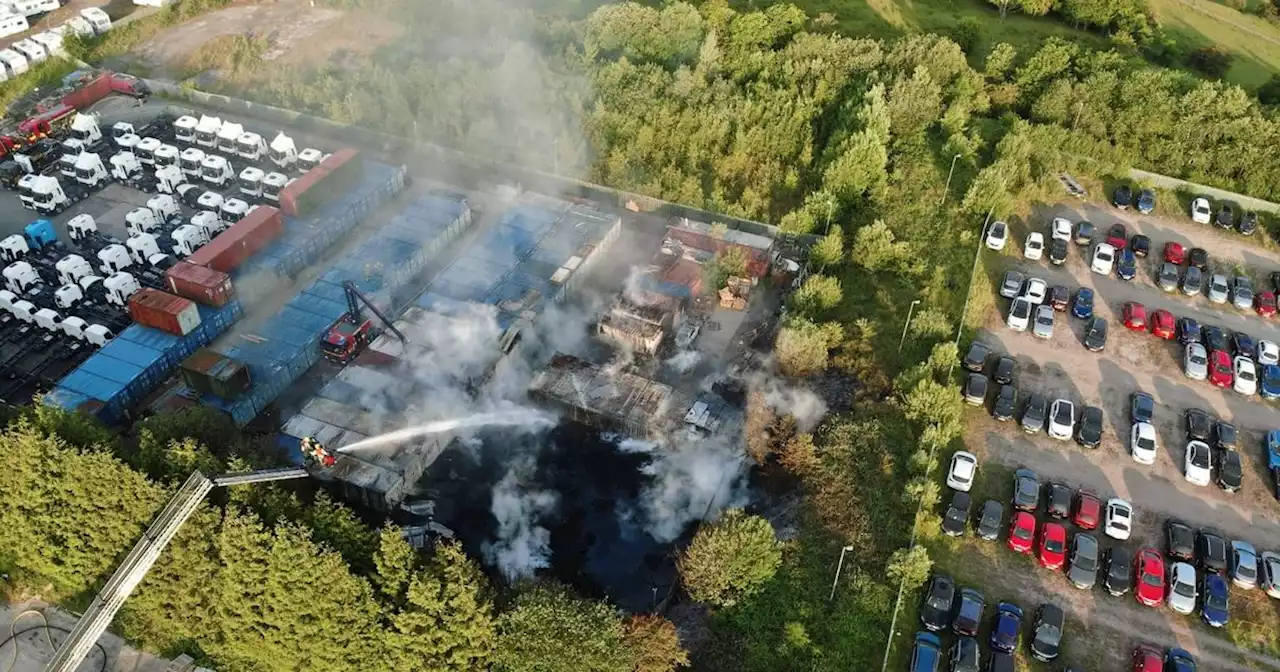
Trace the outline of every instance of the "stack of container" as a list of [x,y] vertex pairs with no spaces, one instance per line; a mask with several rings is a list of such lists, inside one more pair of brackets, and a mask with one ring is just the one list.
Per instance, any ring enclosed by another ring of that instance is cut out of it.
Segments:
[[280,190],[279,198],[282,208],[288,215],[298,217],[308,214],[319,206],[333,194],[344,191],[357,181],[363,168],[360,155],[354,149],[344,148],[333,153],[320,162],[317,166]]
[[278,209],[268,206],[259,206],[239,221],[233,224],[207,244],[197,250],[187,259],[188,263],[228,273],[240,266],[243,262],[278,238],[284,231],[283,217]]

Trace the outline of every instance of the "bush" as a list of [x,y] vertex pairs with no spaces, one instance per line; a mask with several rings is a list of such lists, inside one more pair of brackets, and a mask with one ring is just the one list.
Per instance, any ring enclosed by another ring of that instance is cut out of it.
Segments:
[[948,36],[967,54],[973,54],[981,42],[981,25],[975,17],[967,16],[960,19],[948,32]]
[[791,298],[792,305],[798,313],[807,317],[814,317],[839,305],[843,297],[841,286],[839,280],[833,277],[814,274],[806,279],[802,287],[793,294]]
[[920,545],[916,545],[909,549],[899,549],[893,553],[886,569],[886,573],[891,579],[904,582],[908,590],[914,590],[923,585],[928,578],[932,568],[932,561],[929,557],[927,549]]
[[1257,96],[1260,102],[1267,105],[1280,105],[1280,75],[1272,75],[1268,82],[1261,86],[1257,92]]
[[1187,56],[1187,65],[1207,76],[1220,79],[1225,75],[1232,65],[1233,56],[1221,47],[1215,45],[1197,49]]
[[773,577],[782,561],[782,549],[769,522],[763,518],[746,514],[740,509],[732,509],[725,512],[718,521],[703,525],[678,560],[678,569],[687,592],[696,601],[723,607],[730,606],[760,590],[763,585]]
[[814,374],[826,369],[830,349],[838,345],[843,336],[843,331],[839,324],[833,323],[818,324],[806,319],[790,320],[780,331],[775,344],[775,354],[781,369],[788,376],[802,376]]

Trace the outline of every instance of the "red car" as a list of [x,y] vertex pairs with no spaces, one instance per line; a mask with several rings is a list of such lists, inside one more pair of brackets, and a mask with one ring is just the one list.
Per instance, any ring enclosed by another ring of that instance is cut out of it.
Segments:
[[1174,242],[1167,242],[1164,248],[1164,257],[1165,261],[1180,266],[1185,262],[1186,253],[1185,249],[1181,244]]
[[1233,364],[1230,356],[1225,351],[1215,350],[1210,353],[1209,362],[1209,380],[1214,385],[1223,388],[1232,388],[1234,381],[1234,375]]
[[1008,538],[1008,547],[1013,551],[1018,553],[1027,554],[1032,551],[1036,528],[1036,520],[1034,514],[1024,511],[1015,511],[1010,524]]
[[1101,501],[1093,491],[1082,488],[1077,494],[1074,508],[1073,519],[1074,524],[1084,530],[1093,530],[1098,527],[1102,506]]
[[1163,672],[1164,652],[1160,649],[1149,644],[1139,644],[1135,649],[1133,653],[1133,664],[1132,668],[1133,672]]
[[1127,302],[1123,308],[1122,316],[1125,327],[1133,331],[1146,332],[1147,328],[1147,313],[1144,305],[1136,302]]
[[1272,317],[1276,315],[1277,311],[1277,298],[1275,293],[1271,291],[1261,291],[1255,297],[1255,310],[1257,314],[1263,317]]
[[1110,229],[1108,233],[1106,242],[1112,246],[1118,251],[1122,250],[1126,247],[1128,240],[1127,232],[1123,223],[1116,223]]
[[1149,607],[1158,607],[1163,603],[1165,594],[1165,570],[1163,558],[1155,548],[1144,548],[1138,554],[1134,562],[1135,572],[1135,597],[1139,603]]
[[1166,310],[1160,309],[1152,312],[1150,316],[1150,329],[1152,334],[1159,338],[1166,340],[1173,340],[1175,337],[1175,319],[1172,313]]
[[1039,551],[1039,560],[1041,565],[1050,570],[1058,570],[1062,568],[1065,562],[1067,531],[1064,525],[1057,523],[1050,522],[1044,524],[1041,529],[1041,537]]

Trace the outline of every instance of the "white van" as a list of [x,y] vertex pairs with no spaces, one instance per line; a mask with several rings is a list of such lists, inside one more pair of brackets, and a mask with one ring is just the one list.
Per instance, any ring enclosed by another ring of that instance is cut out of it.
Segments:
[[33,64],[39,63],[47,59],[48,55],[44,48],[30,39],[24,39],[13,43],[12,48],[16,50],[28,59],[28,61]]
[[0,63],[7,72],[9,77],[16,77],[28,71],[29,69],[29,64],[26,58],[15,50],[6,48],[7,49],[0,49]]
[[30,29],[30,27],[26,17],[18,14],[7,14],[0,17],[0,37],[6,37],[24,32]]
[[95,32],[100,35],[111,29],[112,25],[110,17],[104,10],[99,7],[92,7],[81,10],[80,16],[89,22],[92,26]]

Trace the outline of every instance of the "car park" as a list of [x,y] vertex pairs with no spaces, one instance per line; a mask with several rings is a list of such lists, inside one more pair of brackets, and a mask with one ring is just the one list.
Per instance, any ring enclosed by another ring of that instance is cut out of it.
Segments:
[[1229,596],[1228,583],[1225,577],[1217,573],[1209,573],[1203,577],[1201,587],[1202,601],[1201,610],[1202,620],[1211,627],[1220,628],[1225,626],[1229,619]]
[[1190,210],[1193,221],[1202,224],[1210,224],[1212,213],[1208,199],[1202,197],[1198,197],[1192,201]]
[[941,525],[943,532],[948,536],[958,537],[962,535],[967,527],[971,502],[971,498],[967,492],[961,491],[954,494],[944,513]]
[[1069,241],[1072,239],[1072,224],[1068,219],[1057,217],[1052,219],[1051,224],[1051,239]]
[[1119,540],[1127,540],[1130,536],[1132,528],[1133,508],[1127,501],[1117,498],[1110,498],[1106,505],[1105,520],[1103,528],[1106,536]]
[[1244,355],[1252,358],[1256,350],[1256,343],[1250,335],[1241,331],[1234,331],[1229,340],[1232,355],[1237,356]]
[[977,459],[972,453],[965,451],[957,451],[952,457],[946,481],[948,487],[961,492],[967,492],[971,489],[978,468]]
[[1043,430],[1048,410],[1048,399],[1042,394],[1032,392],[1024,408],[1021,423],[1022,429],[1028,433],[1037,433]]
[[942,645],[940,640],[935,634],[927,632],[917,632],[914,640],[909,668],[910,672],[938,672],[942,659]]
[[1249,211],[1244,213],[1238,225],[1238,231],[1242,234],[1247,236],[1252,235],[1257,231],[1258,225],[1258,213],[1254,211]]
[[1164,291],[1170,293],[1177,291],[1181,279],[1181,275],[1179,267],[1169,262],[1164,262],[1160,266],[1157,272],[1156,279],[1156,283],[1159,288]]
[[960,592],[952,622],[952,628],[954,633],[961,636],[976,636],[978,632],[985,607],[985,597],[978,591],[971,588],[963,588]]
[[1093,311],[1094,294],[1092,289],[1086,288],[1080,288],[1077,292],[1072,305],[1072,313],[1076,318],[1083,319],[1091,318]]
[[1039,305],[1036,310],[1033,329],[1033,336],[1043,339],[1051,339],[1053,335],[1055,317],[1055,313],[1053,307],[1049,305]]
[[982,373],[970,373],[966,380],[963,392],[964,401],[970,405],[979,406],[984,403],[988,385],[988,379]]
[[1014,471],[1013,508],[1017,511],[1022,511],[1033,513],[1038,508],[1040,493],[1040,485],[1038,477],[1033,471],[1024,467]]
[[1280,365],[1272,364],[1262,366],[1259,378],[1259,393],[1264,399],[1271,400],[1280,399]]
[[998,421],[1007,421],[1012,419],[1016,408],[1017,400],[1017,392],[1013,385],[1007,384],[1001,386],[993,403],[992,410],[993,417]]
[[1042,525],[1040,530],[1039,561],[1042,566],[1051,570],[1060,570],[1065,562],[1066,528],[1061,523],[1047,522]]
[[1230,574],[1232,582],[1241,588],[1250,589],[1257,587],[1258,575],[1258,559],[1256,550],[1253,545],[1245,541],[1236,540],[1231,542],[1231,559]]
[[1254,293],[1251,279],[1238,275],[1233,277],[1231,286],[1232,302],[1235,307],[1240,310],[1248,310],[1252,308],[1254,303]]
[[1196,664],[1194,659],[1190,653],[1185,650],[1178,648],[1172,648],[1167,652],[1165,660],[1165,668],[1164,672],[1196,672]]
[[1102,502],[1092,490],[1082,488],[1077,492],[1072,516],[1073,523],[1078,527],[1085,530],[1093,530],[1098,527],[1102,509]]
[[1015,331],[1022,332],[1027,330],[1031,318],[1032,308],[1032,303],[1024,295],[1013,299],[1009,312],[1007,322],[1009,328]]
[[1020,295],[1026,276],[1020,272],[1011,270],[1006,272],[1003,277],[999,292],[1002,297],[1012,299]]
[[1166,243],[1163,249],[1163,255],[1164,261],[1175,265],[1180,266],[1186,262],[1186,248],[1179,243],[1170,241]]
[[1276,364],[1280,363],[1280,345],[1272,341],[1263,339],[1257,342],[1255,349],[1255,358],[1259,365]]
[[1203,289],[1203,270],[1194,266],[1189,266],[1183,275],[1181,287],[1183,295],[1192,296],[1197,295],[1201,293]]
[[1046,486],[1046,513],[1051,518],[1060,520],[1065,519],[1069,516],[1072,498],[1072,492],[1070,487],[1060,481],[1051,481]]
[[1206,412],[1200,409],[1193,409],[1184,410],[1184,424],[1186,436],[1190,440],[1209,441],[1211,434],[1212,420]]
[[1023,616],[1023,610],[1015,604],[1008,602],[999,602],[993,621],[989,641],[990,648],[996,651],[1011,652],[1016,646],[1019,638]]
[[1140,234],[1135,234],[1130,239],[1129,246],[1133,251],[1136,257],[1141,258],[1145,258],[1149,255],[1151,247],[1151,241],[1148,236]]
[[1221,489],[1229,493],[1237,492],[1242,484],[1242,464],[1238,451],[1231,449],[1221,449],[1216,452],[1215,457],[1216,461],[1215,478],[1216,482]]
[[1263,553],[1259,556],[1260,578],[1259,586],[1270,597],[1280,599],[1280,554],[1268,551]]
[[986,500],[983,505],[977,524],[977,532],[979,537],[984,540],[991,541],[997,540],[1003,521],[1003,506],[1000,502],[993,500]]
[[1036,531],[1037,523],[1034,515],[1025,511],[1015,511],[1011,519],[1008,535],[1008,546],[1012,551],[1025,554],[1031,552]]
[[1090,269],[1095,273],[1106,276],[1111,274],[1113,270],[1116,255],[1116,251],[1113,247],[1106,243],[1099,243],[1094,248],[1091,258]]
[[1102,437],[1104,421],[1103,412],[1101,408],[1094,406],[1086,406],[1082,411],[1080,419],[1077,425],[1076,440],[1082,447],[1095,448],[1100,445]]
[[1048,250],[1050,262],[1055,265],[1060,265],[1066,262],[1069,246],[1069,241],[1054,238],[1049,243]]
[[1138,197],[1137,204],[1138,211],[1142,214],[1149,214],[1154,211],[1156,204],[1156,197],[1154,192],[1149,189],[1143,189]]
[[1234,370],[1230,356],[1224,350],[1214,350],[1210,353],[1209,362],[1209,382],[1214,385],[1221,388],[1229,388],[1233,387],[1234,381]]
[[1208,360],[1207,353],[1203,345],[1199,343],[1190,343],[1185,346],[1183,364],[1186,377],[1193,380],[1206,380],[1208,375]]
[[1023,249],[1023,254],[1026,259],[1039,261],[1043,256],[1045,243],[1043,234],[1036,232],[1032,232],[1025,238]]
[[1201,340],[1201,329],[1199,323],[1193,318],[1184,317],[1178,319],[1176,324],[1178,341],[1183,344],[1198,342]]
[[1171,610],[1184,615],[1189,615],[1195,610],[1197,594],[1196,577],[1195,569],[1189,564],[1184,562],[1175,562],[1170,566],[1166,599]]
[[1213,434],[1214,446],[1219,449],[1235,449],[1238,445],[1238,432],[1236,427],[1232,424],[1222,420],[1218,420],[1213,423]]
[[1223,204],[1220,209],[1215,219],[1215,225],[1224,229],[1231,229],[1235,227],[1234,209],[1228,204]]
[[958,637],[951,650],[949,672],[980,672],[980,646],[978,640],[972,637]]
[[1206,572],[1226,573],[1228,565],[1228,545],[1225,539],[1213,530],[1203,529],[1196,532],[1195,539],[1195,562],[1197,567]]
[[1227,278],[1225,274],[1216,273],[1210,276],[1206,289],[1206,296],[1210,302],[1217,304],[1223,304],[1227,303],[1229,296],[1229,287]]
[[1165,585],[1165,578],[1164,559],[1155,549],[1145,548],[1138,552],[1135,562],[1135,577],[1134,586],[1135,598],[1139,603],[1149,607],[1158,607],[1164,601]]
[[992,373],[992,379],[999,384],[1012,384],[1016,373],[1016,360],[1008,356],[1001,356],[997,361]]
[[1092,535],[1085,533],[1077,533],[1073,538],[1067,576],[1068,580],[1076,587],[1082,589],[1091,589],[1095,586],[1099,562],[1100,551],[1097,541]]
[[1228,339],[1225,333],[1221,328],[1211,325],[1204,325],[1201,330],[1203,342],[1209,351],[1226,351],[1229,347]]
[[1172,313],[1166,310],[1160,309],[1151,312],[1149,323],[1152,335],[1165,340],[1174,340],[1176,333],[1176,320]]
[[1131,588],[1132,562],[1129,553],[1123,546],[1114,546],[1106,550],[1103,571],[1103,581],[1104,587],[1110,595],[1117,597],[1125,595]]
[[1112,203],[1117,209],[1126,210],[1133,204],[1133,191],[1128,185],[1120,184],[1113,193]]
[[1064,633],[1065,615],[1062,609],[1050,603],[1040,605],[1036,619],[1031,631],[1032,639],[1030,646],[1031,653],[1034,658],[1043,662],[1050,662],[1058,657],[1061,647],[1061,641]]
[[1092,244],[1095,228],[1091,222],[1087,221],[1081,221],[1075,226],[1074,241],[1078,246],[1087,246]]
[[1127,230],[1124,224],[1117,222],[1111,226],[1108,230],[1106,238],[1106,243],[1110,245],[1118,251],[1123,249],[1127,246],[1128,238]]
[[1121,250],[1117,253],[1116,262],[1116,274],[1119,279],[1126,281],[1131,281],[1137,276],[1137,259],[1132,250],[1126,248]]
[[931,579],[920,609],[920,619],[923,626],[930,631],[939,631],[944,630],[950,626],[952,617],[952,609],[956,594],[956,587],[953,579],[948,574],[936,573]]
[[1201,441],[1189,441],[1186,447],[1184,465],[1184,473],[1186,481],[1194,485],[1203,486],[1209,485],[1211,474],[1211,451],[1209,445]]
[[1140,464],[1153,465],[1158,454],[1158,447],[1157,434],[1153,425],[1145,422],[1138,422],[1131,425],[1131,432],[1130,449],[1133,460]]
[[1087,350],[1098,352],[1102,351],[1105,347],[1107,340],[1108,329],[1106,320],[1100,317],[1093,317],[1086,327],[1083,343]]
[[1250,396],[1257,393],[1257,375],[1256,366],[1251,358],[1245,355],[1238,355],[1233,359],[1234,373],[1234,381],[1233,388],[1235,392],[1246,396]]
[[962,364],[965,369],[971,372],[980,373],[984,370],[987,360],[991,354],[991,349],[984,344],[978,341],[974,341],[966,354]]
[[1055,311],[1067,311],[1070,301],[1070,292],[1067,287],[1060,285],[1055,285],[1050,288],[1047,301],[1052,306]]
[[998,251],[1003,250],[1008,241],[1008,226],[1005,222],[996,221],[991,226],[987,234],[985,244],[990,249]]
[[1145,306],[1140,303],[1131,301],[1124,304],[1122,312],[1122,320],[1125,327],[1132,331],[1145,332],[1147,328],[1147,312]]
[[1195,557],[1194,545],[1195,541],[1195,532],[1188,524],[1176,519],[1168,519],[1165,525],[1166,549],[1167,554],[1171,559],[1191,562]]
[[1048,430],[1048,436],[1061,440],[1068,440],[1072,438],[1075,424],[1074,405],[1070,400],[1058,399],[1053,402],[1050,410]]
[[1269,290],[1265,290],[1256,294],[1254,300],[1254,310],[1260,317],[1269,318],[1274,317],[1277,313],[1277,298],[1275,292]]

